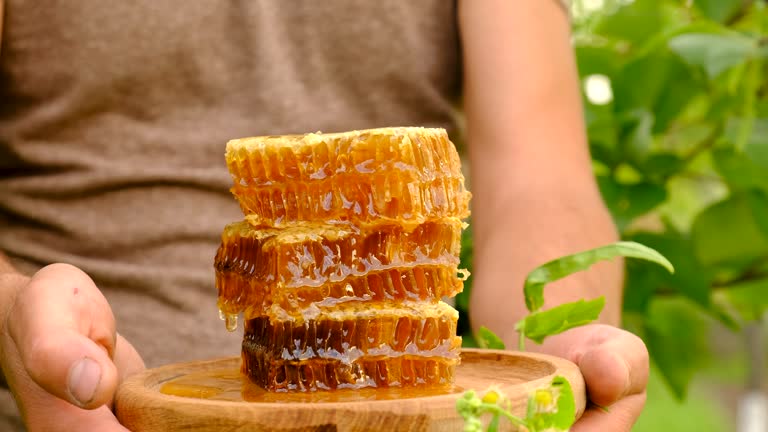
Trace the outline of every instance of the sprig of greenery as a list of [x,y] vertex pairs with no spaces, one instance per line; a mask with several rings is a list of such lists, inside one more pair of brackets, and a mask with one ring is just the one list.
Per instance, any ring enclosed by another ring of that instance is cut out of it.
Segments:
[[530,313],[516,324],[515,328],[519,334],[519,350],[525,350],[525,338],[540,344],[549,336],[556,335],[572,328],[587,324],[597,319],[605,304],[603,297],[588,301],[581,300],[560,305],[547,310],[541,310],[544,304],[543,290],[546,284],[556,281],[578,272],[589,269],[593,265],[601,261],[609,260],[619,257],[636,258],[659,264],[673,274],[674,266],[657,251],[639,243],[621,241],[615,243],[555,259],[536,268],[527,275],[524,285],[524,294],[526,306]]
[[[581,300],[564,304],[545,310],[541,310],[544,304],[544,287],[549,283],[586,269],[601,261],[622,257],[636,258],[659,264],[670,272],[674,272],[674,267],[665,257],[653,249],[635,242],[619,242],[555,259],[536,268],[527,276],[524,286],[525,303],[530,313],[516,324],[515,328],[519,335],[519,349],[523,351],[525,338],[541,344],[545,338],[591,322],[597,319],[605,304],[604,296],[590,301]],[[481,432],[483,424],[480,417],[489,413],[493,416],[486,431],[493,432],[497,430],[501,418],[505,418],[516,425],[525,427],[529,432],[550,431],[567,431],[575,420],[575,402],[570,384],[564,377],[556,376],[547,388],[537,390],[529,396],[526,417],[522,419],[512,414],[510,401],[496,389],[488,390],[481,399],[474,390],[467,391],[457,402],[457,411],[465,420],[465,432]],[[476,337],[481,347],[492,349],[505,349],[505,345],[501,338],[485,327],[481,327]]]
[[548,387],[536,390],[529,396],[525,418],[517,417],[511,413],[511,401],[497,389],[489,389],[481,397],[473,390],[466,391],[463,396],[457,400],[456,407],[457,411],[465,420],[464,432],[481,432],[483,427],[482,417],[487,414],[491,414],[492,418],[486,432],[496,432],[499,427],[500,419],[505,418],[514,425],[524,427],[529,432],[550,432],[567,431],[574,422],[576,410],[573,392],[569,382],[563,376],[556,376]]

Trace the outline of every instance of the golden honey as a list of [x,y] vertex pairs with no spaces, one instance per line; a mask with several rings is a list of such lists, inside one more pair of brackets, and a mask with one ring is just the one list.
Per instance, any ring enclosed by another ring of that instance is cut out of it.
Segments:
[[439,177],[462,177],[459,155],[442,129],[411,128],[383,128],[378,129],[340,133],[258,137],[233,140],[227,144],[226,161],[235,185],[250,187],[270,186],[278,184],[309,183],[323,180],[335,176],[345,182],[356,181],[370,182],[379,174],[397,173],[406,181],[430,182]]
[[215,258],[216,282],[219,293],[219,308],[226,313],[247,312],[247,316],[261,315],[275,302],[287,309],[296,309],[326,300],[327,305],[353,297],[359,300],[406,300],[408,296],[437,301],[442,296],[453,296],[462,289],[461,281],[456,277],[461,236],[461,223],[457,218],[404,228],[400,225],[382,226],[372,230],[354,232],[348,229],[329,225],[314,225],[280,229],[257,229],[242,221],[226,226],[222,238],[222,243]]
[[254,225],[281,226],[298,221],[351,221],[371,223],[384,220],[418,222],[441,217],[467,217],[470,194],[465,189],[459,156],[444,130],[420,128],[385,128],[330,134],[314,134],[247,138],[230,141],[227,145],[226,161],[234,182],[232,190],[242,209]]
[[300,320],[288,315],[271,317],[267,316],[246,320],[244,342],[282,360],[331,359],[350,362],[359,357],[372,356],[394,356],[406,354],[437,355],[454,357],[453,350],[459,341],[456,335],[457,311],[442,302],[426,306],[419,306],[416,302],[393,306],[386,305],[362,307],[349,307],[345,309],[318,313]]
[[349,363],[331,359],[298,361],[272,360],[259,351],[251,351],[244,344],[243,357],[243,372],[256,383],[271,391],[306,391],[372,388],[428,386],[445,386],[452,383],[456,365],[459,360],[440,357],[430,357],[415,355],[405,355],[397,357],[361,358]]
[[384,400],[398,400],[442,395],[463,392],[463,388],[450,384],[434,386],[386,387],[373,387],[354,389],[336,389],[336,391],[285,391],[275,392],[266,390],[263,386],[255,383],[237,368],[219,368],[211,370],[199,371],[173,378],[163,383],[159,391],[164,394],[182,397],[234,402],[277,403],[314,403],[354,402]]
[[417,223],[427,220],[448,217],[465,218],[468,214],[469,196],[460,178],[441,178],[428,182],[405,182],[396,174],[381,175],[375,182],[370,183],[332,178],[314,183],[290,185],[278,185],[262,187],[234,186],[232,190],[239,202],[242,211],[249,216],[252,224],[259,226],[282,226],[298,221],[353,221],[371,224],[378,222],[398,222]]
[[232,140],[227,145],[226,162],[235,183],[232,189],[246,219],[226,226],[214,262],[220,309],[229,329],[235,328],[238,314],[245,313],[245,328],[242,353],[242,373],[266,390],[308,392],[343,389],[448,387],[452,382],[462,339],[456,336],[457,312],[439,299],[460,293],[463,285],[458,268],[462,221],[468,214],[470,194],[465,188],[458,154],[443,129],[387,128],[343,133],[261,137]]

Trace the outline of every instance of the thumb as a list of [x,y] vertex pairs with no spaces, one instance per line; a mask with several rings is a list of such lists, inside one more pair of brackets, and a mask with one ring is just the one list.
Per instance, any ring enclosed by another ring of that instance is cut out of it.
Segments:
[[118,378],[117,370],[112,360],[115,349],[115,322],[110,308],[106,300],[90,278],[83,271],[68,265],[56,264],[44,268],[34,275],[27,286],[20,291],[8,317],[8,331],[15,344],[22,364],[33,381],[47,392],[80,407],[90,409],[109,403],[116,389]]
[[642,340],[630,332],[611,326],[599,324],[592,324],[573,329],[545,341],[545,349],[550,353],[570,360],[578,365],[584,377],[591,401],[601,406],[609,406],[625,397],[643,393],[647,383],[649,367],[648,352]]

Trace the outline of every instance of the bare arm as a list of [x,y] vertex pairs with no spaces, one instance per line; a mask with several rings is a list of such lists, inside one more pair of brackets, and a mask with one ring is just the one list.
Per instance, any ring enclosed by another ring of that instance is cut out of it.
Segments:
[[[486,325],[496,332],[511,346],[516,339],[514,324],[525,312],[521,289],[524,277],[532,268],[552,258],[617,240],[617,233],[602,202],[592,174],[581,109],[575,64],[570,44],[567,18],[555,0],[460,0],[459,16],[464,51],[465,97],[473,193],[473,227],[475,235],[474,282],[471,304],[473,326]],[[630,333],[609,325],[592,325],[571,330],[547,340],[540,350],[570,359],[580,367],[591,401],[600,406],[611,406],[609,411],[590,407],[571,430],[577,432],[603,430],[630,432],[644,405],[648,371],[648,353],[642,341]],[[590,271],[574,275],[550,287],[545,294],[549,306],[562,302],[604,295],[608,302],[601,321],[615,325],[620,321],[622,266],[620,261],[597,265]]]
[[[521,289],[524,277],[534,267],[558,256],[615,241],[617,237],[614,226],[600,196],[592,173],[582,116],[576,69],[571,46],[568,18],[556,0],[502,0],[466,1],[460,2],[459,16],[464,54],[464,91],[471,161],[470,171],[473,194],[473,230],[475,237],[475,279],[471,303],[474,326],[485,325],[497,331],[508,344],[515,340],[513,325],[525,312]],[[547,290],[548,306],[567,301],[604,295],[608,302],[601,321],[618,325],[620,314],[622,270],[619,262],[597,265],[592,271],[570,277]]]

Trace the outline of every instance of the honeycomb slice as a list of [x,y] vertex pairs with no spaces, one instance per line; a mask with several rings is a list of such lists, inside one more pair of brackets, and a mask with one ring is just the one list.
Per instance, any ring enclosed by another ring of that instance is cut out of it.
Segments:
[[[337,292],[343,288],[347,292],[349,286],[363,298],[367,289],[376,290],[379,278],[400,277],[402,283],[412,285],[412,292],[428,289],[418,285],[422,270],[413,270],[420,266],[457,268],[462,225],[459,219],[449,219],[438,222],[429,222],[412,227],[405,227],[397,225],[383,226],[373,230],[357,231],[332,225],[313,224],[281,229],[257,229],[244,222],[230,224],[225,227],[215,261],[220,308],[226,313],[238,313],[249,308],[255,314],[268,307],[277,298],[280,303],[303,302],[292,294],[312,292],[312,288]],[[457,284],[444,274],[429,273],[434,277],[440,277],[444,284],[431,286],[433,293],[456,292]],[[282,292],[285,298],[278,298]]]
[[[300,390],[346,386],[351,388],[447,383],[452,379],[452,366],[457,363],[461,340],[456,334],[457,311],[441,302],[436,304],[412,303],[374,307],[348,306],[319,314],[301,322],[276,316],[258,318],[246,321],[243,349],[243,371],[255,381],[270,390],[291,389]],[[407,373],[403,378],[403,368],[413,368],[410,361],[434,371],[436,375]],[[438,364],[443,365],[444,369],[436,370]]]
[[350,362],[362,355],[390,356],[397,352],[427,356],[451,356],[457,340],[456,333],[457,311],[444,303],[429,304],[409,302],[401,305],[385,304],[377,306],[361,305],[348,305],[328,311],[307,311],[303,318],[282,314],[283,310],[275,310],[271,315],[247,320],[245,324],[245,339],[269,353],[286,360],[301,360],[309,358],[328,358]]
[[441,177],[429,182],[406,182],[396,173],[386,173],[365,181],[331,178],[314,183],[278,184],[256,188],[236,185],[232,189],[244,214],[248,215],[250,221],[254,226],[277,227],[289,225],[299,221],[351,221],[359,225],[402,223],[417,224],[429,220],[449,217],[464,218],[468,216],[470,195],[464,186],[463,178]]
[[269,357],[258,351],[251,352],[248,344],[244,342],[241,371],[255,383],[270,391],[308,391],[346,389],[399,387],[446,386],[452,384],[458,359],[439,357],[425,357],[409,355],[394,357],[362,357],[349,364],[334,359],[317,359],[290,361]]
[[234,182],[233,192],[245,214],[250,215],[252,224],[262,226],[284,226],[299,221],[352,221],[356,223],[379,223],[389,221],[417,223],[436,218],[468,216],[469,192],[465,189],[459,156],[444,130],[419,128],[385,128],[341,133],[259,137],[232,140],[227,145],[226,161]]
[[410,128],[386,128],[328,134],[316,133],[301,135],[254,137],[232,140],[227,144],[226,159],[228,168],[236,185],[257,187],[296,182],[309,183],[332,177],[343,179],[367,181],[377,174],[397,172],[407,181],[431,182],[438,177],[458,177],[462,176],[459,156],[444,129]]
[[340,282],[326,283],[320,286],[307,286],[288,288],[279,284],[267,284],[260,279],[236,272],[216,272],[216,285],[220,292],[219,309],[224,313],[233,315],[244,311],[246,319],[265,315],[274,303],[290,313],[295,312],[314,306],[323,309],[350,302],[367,302],[410,301],[419,300],[427,302],[434,302],[444,297],[452,297],[463,290],[463,281],[455,276],[459,270],[454,266],[416,266],[369,272],[363,276],[350,276]]

